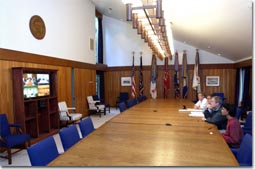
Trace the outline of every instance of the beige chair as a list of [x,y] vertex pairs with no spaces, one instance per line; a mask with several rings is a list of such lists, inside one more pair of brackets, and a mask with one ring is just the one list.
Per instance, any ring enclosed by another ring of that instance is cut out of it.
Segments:
[[104,104],[100,103],[100,101],[99,100],[95,101],[94,101],[92,96],[87,96],[87,101],[89,109],[89,115],[94,114],[99,114],[100,118],[101,117],[101,113],[105,113],[103,114],[106,115],[106,108]]
[[[61,121],[66,121],[66,125],[68,125],[69,122],[72,122],[73,123],[77,121],[81,120],[82,116],[82,114],[80,113],[76,113],[75,111],[75,107],[67,107],[67,105],[65,101],[62,101],[58,103],[59,110],[60,120]],[[72,112],[69,111],[72,110]]]

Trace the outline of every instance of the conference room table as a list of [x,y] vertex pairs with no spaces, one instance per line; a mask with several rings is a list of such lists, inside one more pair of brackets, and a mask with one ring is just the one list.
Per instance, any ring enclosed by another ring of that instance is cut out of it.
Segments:
[[188,112],[179,112],[183,105],[187,107],[193,107],[193,103],[183,99],[148,99],[145,101],[141,102],[119,114],[74,145],[69,149],[51,162],[48,166],[237,166],[239,165],[233,154],[215,125],[203,121],[201,117],[190,117]]

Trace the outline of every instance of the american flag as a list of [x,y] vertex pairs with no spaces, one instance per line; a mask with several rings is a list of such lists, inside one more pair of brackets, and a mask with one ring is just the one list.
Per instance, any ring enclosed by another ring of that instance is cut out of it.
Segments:
[[164,70],[165,71],[164,74],[164,98],[167,98],[169,89],[170,87],[170,82],[168,68],[168,57],[165,57],[165,61]]
[[196,90],[197,93],[201,92],[200,80],[199,61],[199,56],[198,49],[196,49],[196,54],[195,61],[194,70],[193,81],[192,86],[194,90]]
[[131,72],[132,74],[131,75],[132,89],[131,88],[132,92],[131,90],[131,95],[134,99],[136,96],[136,90],[135,75],[134,60],[134,54],[133,56],[132,71]]
[[182,69],[182,73],[183,85],[182,96],[183,98],[187,98],[188,88],[187,82],[188,80],[187,65],[187,59],[186,50],[184,50],[183,53]]
[[140,56],[140,68],[139,72],[140,70],[139,83],[139,96],[143,96],[144,87],[143,84],[143,80],[142,65],[142,56]]
[[179,64],[178,53],[176,50],[175,55],[175,62],[174,60],[175,64],[175,69],[174,80],[175,94],[175,98],[180,96],[179,83]]
[[152,56],[151,74],[151,82],[150,93],[152,98],[155,99],[157,98],[157,89],[156,85],[157,75],[157,69],[156,56],[154,53]]

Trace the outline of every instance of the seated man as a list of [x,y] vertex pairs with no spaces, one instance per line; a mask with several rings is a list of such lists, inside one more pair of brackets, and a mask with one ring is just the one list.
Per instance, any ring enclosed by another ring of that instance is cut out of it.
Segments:
[[204,113],[204,117],[203,120],[205,120],[207,122],[215,124],[219,130],[221,130],[226,129],[227,119],[225,116],[223,116],[221,112],[222,108],[222,98],[218,96],[213,96],[211,100],[211,112],[208,111],[208,109],[203,112]]
[[204,94],[200,92],[199,94],[198,92],[198,100],[196,104],[194,106],[195,109],[200,109],[205,110],[207,105],[208,104],[207,99],[206,99]]

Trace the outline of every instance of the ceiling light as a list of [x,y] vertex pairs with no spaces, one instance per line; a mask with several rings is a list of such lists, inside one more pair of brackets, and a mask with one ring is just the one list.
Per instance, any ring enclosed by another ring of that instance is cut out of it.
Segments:
[[[141,37],[149,46],[157,56],[161,59],[163,59],[163,57],[168,57],[172,60],[172,53],[170,52],[174,52],[173,47],[173,39],[171,27],[170,20],[164,16],[164,11],[162,8],[163,0],[154,0],[155,4],[147,5],[149,4],[143,5],[141,2],[139,6],[139,3],[137,3],[142,1],[136,0],[137,1],[122,0],[126,5],[126,16],[127,21],[132,21],[132,28],[137,29],[137,33],[142,36]],[[163,1],[166,3],[166,0]],[[165,12],[169,13],[169,11]],[[136,2],[136,4],[133,3]]]

